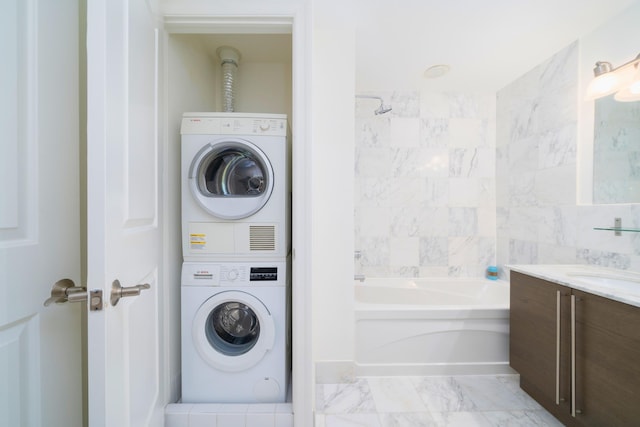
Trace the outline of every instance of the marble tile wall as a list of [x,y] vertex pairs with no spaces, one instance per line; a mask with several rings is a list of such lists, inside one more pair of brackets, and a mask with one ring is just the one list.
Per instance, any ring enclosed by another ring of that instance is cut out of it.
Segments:
[[360,100],[356,102],[355,158],[355,246],[363,255],[356,262],[356,273],[374,277],[482,276],[487,265],[499,264],[502,278],[508,274],[502,266],[512,263],[585,263],[640,271],[640,233],[625,233],[617,238],[612,232],[596,231],[594,227],[612,226],[615,217],[621,217],[624,226],[640,228],[640,204],[578,205],[576,201],[577,188],[578,112],[582,98],[578,92],[579,44],[575,42],[493,95],[412,92],[370,93],[384,97],[394,109],[389,113],[375,117],[376,100]]
[[390,113],[378,116],[373,114],[377,101],[358,99],[356,103],[355,164],[355,245],[362,255],[356,266],[356,274],[378,277],[481,276],[488,265],[495,263],[496,231],[495,198],[495,96],[416,92],[375,93],[394,107]]
[[[497,121],[496,132],[497,261],[500,267],[512,263],[535,264],[581,263],[602,265],[616,268],[640,270],[640,236],[636,233],[625,233],[617,238],[613,232],[597,231],[592,228],[613,225],[614,217],[621,217],[625,226],[640,227],[640,204],[580,206],[576,203],[577,180],[578,108],[583,99],[578,92],[579,45],[575,42],[498,92],[496,110]],[[507,273],[501,268],[501,276]]]

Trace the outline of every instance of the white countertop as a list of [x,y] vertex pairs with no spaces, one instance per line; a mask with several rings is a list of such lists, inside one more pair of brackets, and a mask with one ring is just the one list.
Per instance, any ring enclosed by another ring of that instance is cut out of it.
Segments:
[[[509,270],[522,273],[572,288],[590,293],[634,306],[640,307],[640,273],[591,265],[546,265],[506,265]],[[607,281],[610,283],[597,283]]]

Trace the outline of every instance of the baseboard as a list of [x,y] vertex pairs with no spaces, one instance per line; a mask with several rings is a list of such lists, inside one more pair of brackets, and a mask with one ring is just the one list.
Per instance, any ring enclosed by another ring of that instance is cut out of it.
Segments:
[[316,384],[325,384],[346,383],[355,381],[355,362],[346,360],[348,361],[319,361],[315,363],[315,372]]
[[506,362],[504,363],[469,363],[439,364],[354,364],[355,369],[354,373],[358,376],[426,376],[459,375],[496,375],[517,374]]

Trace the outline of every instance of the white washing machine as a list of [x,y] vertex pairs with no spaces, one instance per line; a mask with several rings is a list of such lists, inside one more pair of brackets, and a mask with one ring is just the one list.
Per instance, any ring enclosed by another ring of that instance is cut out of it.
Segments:
[[290,249],[290,148],[286,115],[237,113],[184,113],[182,121],[182,216],[183,256],[185,261],[245,260],[286,258]]
[[285,402],[290,370],[290,320],[287,308],[288,298],[288,283],[287,261],[277,262],[226,263],[184,263],[182,271],[182,326],[182,403],[232,403]]

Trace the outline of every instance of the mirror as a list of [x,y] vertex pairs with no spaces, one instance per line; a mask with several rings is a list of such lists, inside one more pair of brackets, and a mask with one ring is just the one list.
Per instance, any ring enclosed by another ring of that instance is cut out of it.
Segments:
[[640,201],[640,102],[619,102],[614,99],[614,94],[595,100],[594,115],[593,174],[593,204],[631,203]]
[[[579,129],[579,139],[577,156],[578,180],[578,204],[595,205],[629,203],[640,203],[640,102],[616,102],[612,95],[592,101],[580,102]],[[600,27],[580,38],[580,70],[579,97],[584,98],[587,86],[594,77],[593,70],[596,61],[609,61],[615,68],[637,57],[640,48],[637,42],[640,38],[640,2],[636,2]]]

